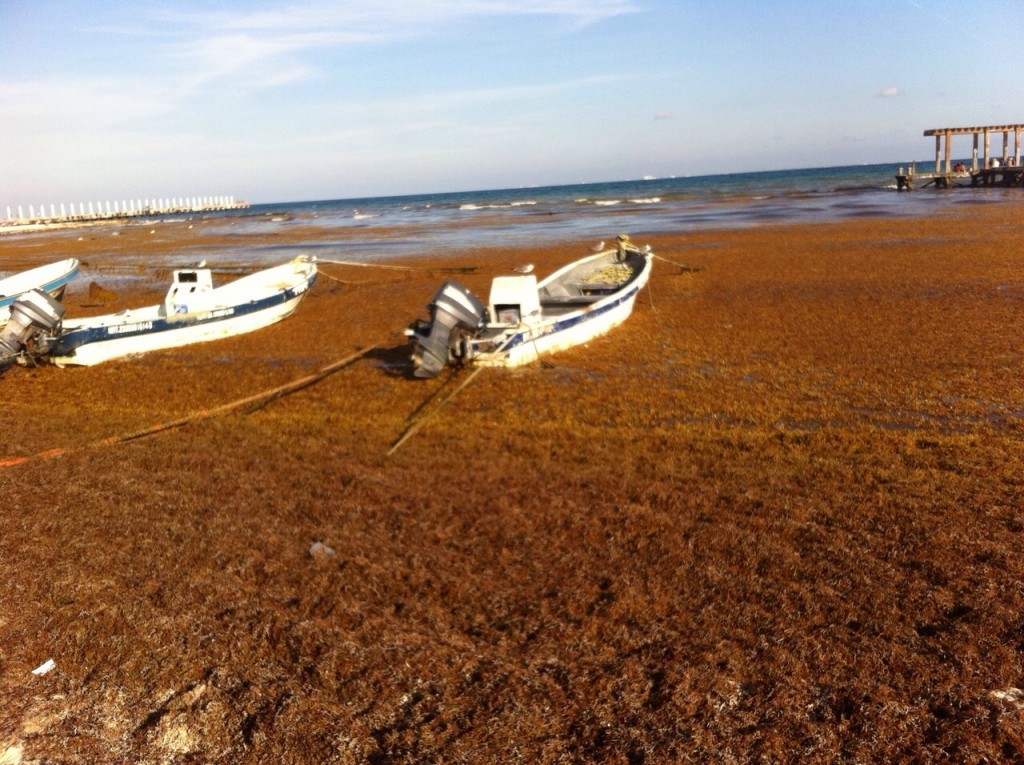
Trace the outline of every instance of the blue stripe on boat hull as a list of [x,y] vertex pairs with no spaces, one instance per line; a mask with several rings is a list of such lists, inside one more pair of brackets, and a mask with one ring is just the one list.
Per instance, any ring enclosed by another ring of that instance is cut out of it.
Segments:
[[[52,294],[56,291],[65,287],[78,272],[78,267],[74,270],[36,288],[46,292]],[[20,297],[20,295],[13,295],[0,297],[0,308],[7,307]]]
[[263,299],[234,307],[215,309],[193,318],[144,320],[135,323],[131,323],[73,329],[62,334],[51,355],[55,357],[73,356],[76,349],[91,343],[117,340],[172,331],[230,320],[257,313],[287,302],[301,295],[313,285],[315,278],[315,273],[301,289],[290,288]]
[[639,290],[639,286],[634,286],[618,298],[601,307],[572,316],[555,322],[538,335],[533,336],[529,330],[524,330],[503,343],[503,356],[519,345],[528,342],[534,342],[539,339],[561,332],[581,324],[598,318],[621,305],[625,302],[635,297]]

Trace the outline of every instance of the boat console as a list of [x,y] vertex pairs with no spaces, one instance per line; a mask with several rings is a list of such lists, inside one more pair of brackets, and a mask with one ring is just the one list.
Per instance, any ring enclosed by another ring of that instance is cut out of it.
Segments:
[[179,315],[194,313],[201,310],[208,309],[208,301],[203,298],[213,292],[212,276],[209,269],[174,270],[172,284],[165,299],[165,315],[169,318]]
[[532,275],[515,276],[498,276],[493,279],[489,299],[489,311],[491,323],[504,324],[532,323],[540,319],[541,309],[536,277]]

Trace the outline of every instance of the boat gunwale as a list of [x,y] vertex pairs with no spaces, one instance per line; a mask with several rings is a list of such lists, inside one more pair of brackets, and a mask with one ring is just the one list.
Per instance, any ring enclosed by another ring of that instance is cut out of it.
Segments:
[[[228,308],[263,300],[264,295],[244,303],[223,301],[219,303],[207,305],[201,310],[187,314],[181,314],[177,320],[162,312],[163,302],[135,308],[130,308],[117,312],[73,319],[64,321],[64,329],[66,333],[89,328],[102,328],[147,321],[154,321],[166,319],[183,324],[187,317],[211,318],[207,314]],[[307,289],[312,286],[317,274],[315,261],[309,261],[302,271],[292,270],[294,278],[289,280],[262,278],[265,296],[272,297],[287,290],[293,290],[304,281]],[[238,289],[229,289],[247,281],[255,281],[254,277],[265,277],[277,270],[293,268],[294,261],[253,273],[214,288],[206,294],[220,297],[229,296]],[[195,271],[203,269],[177,269],[181,271]]]
[[[24,288],[16,287],[15,291],[9,294],[0,292],[0,308],[8,307],[23,294],[35,288],[50,293],[65,286],[78,274],[80,267],[80,259],[71,257],[15,273],[0,279],[0,287],[5,282],[26,282]],[[42,283],[33,280],[33,274],[38,275],[34,278],[45,275],[52,271],[56,276]]]
[[[512,350],[526,343],[534,343],[542,339],[565,331],[583,322],[596,319],[632,300],[648,280],[652,266],[652,255],[632,246],[628,253],[641,260],[641,265],[618,289],[579,309],[562,313],[557,316],[545,317],[542,304],[541,320],[537,322],[500,325],[488,325],[498,331],[473,338],[471,343],[476,353],[475,360],[484,364],[508,358]],[[538,291],[574,270],[589,262],[613,254],[615,250],[606,250],[570,263],[557,270],[537,285]],[[492,346],[487,350],[481,349],[483,345]]]
[[[269,288],[274,282],[267,278],[268,289],[255,299],[229,304],[211,306],[193,313],[169,316],[161,312],[162,303],[112,314],[77,319],[69,329],[67,326],[49,356],[50,360],[58,364],[73,364],[76,351],[83,346],[121,341],[148,335],[169,335],[181,330],[189,330],[208,325],[241,321],[301,298],[314,285],[317,275],[316,260],[310,260],[302,264],[304,268],[294,270],[294,279],[285,286],[277,279],[277,287]],[[269,274],[280,269],[295,268],[296,260],[261,271],[217,288],[212,292],[229,287],[244,279]],[[158,350],[163,346],[158,346],[150,350]]]

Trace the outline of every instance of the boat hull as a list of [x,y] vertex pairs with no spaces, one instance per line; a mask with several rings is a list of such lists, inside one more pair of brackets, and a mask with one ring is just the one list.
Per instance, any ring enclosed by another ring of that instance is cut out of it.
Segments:
[[429,320],[416,320],[405,332],[412,345],[410,356],[414,377],[433,378],[447,365],[520,366],[533,362],[543,355],[584,344],[623,323],[631,315],[637,294],[649,281],[654,255],[649,247],[638,248],[624,235],[620,235],[611,249],[603,249],[603,243],[594,254],[569,263],[539,283],[529,270],[494,278],[486,307],[466,287],[450,281],[445,283],[428,306]]
[[[550,309],[544,309],[540,322],[520,324],[497,338],[477,338],[473,344],[473,362],[480,365],[515,367],[535,362],[540,356],[584,344],[621,324],[631,315],[637,294],[646,284],[650,275],[652,255],[634,255],[639,259],[637,275],[620,289],[574,311],[553,314]],[[549,286],[563,281],[568,273],[585,266],[587,260],[600,261],[606,253],[567,266],[549,277],[537,286],[542,292]]]
[[608,332],[628,319],[632,312],[636,296],[644,284],[636,284],[621,296],[586,311],[577,312],[546,324],[525,328],[506,340],[500,352],[488,352],[482,344],[478,344],[474,362],[482,365],[514,367],[534,363],[540,356],[584,344]]
[[294,312],[316,278],[316,264],[310,263],[307,269],[297,273],[289,285],[253,300],[220,306],[211,306],[208,310],[180,316],[164,314],[159,305],[112,316],[81,320],[66,329],[48,358],[58,366],[90,366],[113,359],[215,340],[254,331],[280,321]]
[[33,289],[39,289],[59,300],[68,284],[77,274],[79,269],[79,260],[73,257],[63,260],[18,273],[0,280],[0,324],[6,323],[10,314],[10,305],[21,295]]

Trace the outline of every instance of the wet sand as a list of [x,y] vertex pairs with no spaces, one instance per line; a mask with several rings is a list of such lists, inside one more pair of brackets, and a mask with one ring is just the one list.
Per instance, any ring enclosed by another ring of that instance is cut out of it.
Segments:
[[[629,322],[605,337],[522,370],[484,370],[392,456],[386,454],[412,416],[454,389],[462,376],[420,382],[404,377],[404,326],[420,315],[449,268],[476,268],[456,277],[484,296],[494,272],[529,260],[541,275],[588,251],[591,241],[406,259],[407,271],[329,265],[294,317],[254,334],[84,369],[14,368],[0,378],[4,401],[0,478],[0,760],[11,762],[671,762],[1004,761],[1024,758],[1024,600],[1021,546],[1024,529],[1024,206],[1007,203],[940,216],[652,236],[630,232],[662,257]],[[168,270],[190,243],[183,228],[102,231],[0,238],[0,264],[9,269],[78,254],[87,266],[67,299],[69,315],[108,312],[161,299]],[[294,393],[137,439],[119,438],[286,385],[362,350],[360,360]],[[56,668],[41,677],[31,671],[52,657]]]

